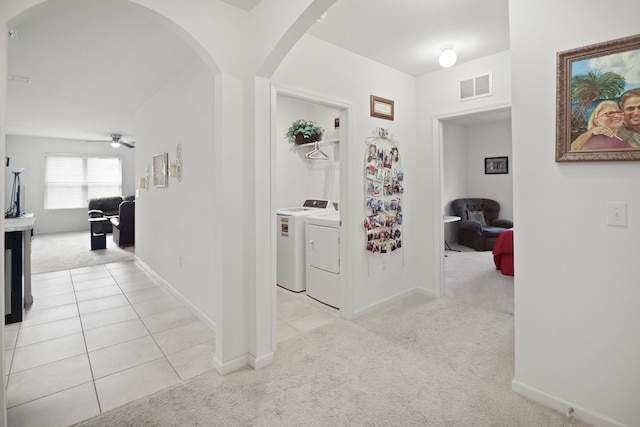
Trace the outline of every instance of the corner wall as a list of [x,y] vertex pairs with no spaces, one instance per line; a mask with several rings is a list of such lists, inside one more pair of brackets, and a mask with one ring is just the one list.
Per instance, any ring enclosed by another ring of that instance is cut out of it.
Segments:
[[[512,113],[514,158],[518,166],[514,175],[515,212],[518,222],[515,237],[515,363],[514,390],[563,411],[573,406],[576,416],[596,425],[640,425],[639,397],[640,393],[640,341],[638,337],[640,289],[640,264],[638,260],[638,237],[640,233],[640,170],[638,162],[589,162],[555,163],[556,94],[556,53],[638,33],[639,2],[616,0],[607,3],[606,8],[614,18],[610,25],[604,22],[602,3],[594,0],[541,1],[534,3],[510,0],[510,14],[513,97]],[[606,205],[608,201],[628,202],[628,227],[612,227],[606,225]]]
[[213,323],[215,318],[214,289],[214,242],[220,238],[215,232],[217,228],[216,220],[225,207],[219,203],[221,190],[224,183],[214,179],[214,82],[214,77],[202,61],[197,60],[188,66],[144,105],[136,114],[136,169],[142,178],[148,164],[152,176],[152,156],[164,152],[168,153],[170,163],[175,163],[177,144],[182,144],[183,168],[182,182],[170,177],[166,188],[158,188],[150,184],[148,190],[139,189],[136,201],[136,255],[186,298]]

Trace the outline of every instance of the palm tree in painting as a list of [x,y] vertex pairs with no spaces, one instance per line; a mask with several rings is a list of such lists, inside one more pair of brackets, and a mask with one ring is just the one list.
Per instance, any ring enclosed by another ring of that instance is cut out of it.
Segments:
[[599,100],[616,98],[624,91],[625,81],[624,77],[612,72],[602,72],[597,69],[586,74],[572,77],[572,103],[577,104],[571,115],[572,130],[586,126],[585,118],[588,112],[595,102]]

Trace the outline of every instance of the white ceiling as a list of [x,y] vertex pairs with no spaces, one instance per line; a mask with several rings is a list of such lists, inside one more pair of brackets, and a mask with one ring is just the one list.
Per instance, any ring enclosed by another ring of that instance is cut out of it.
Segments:
[[71,6],[53,8],[30,19],[17,27],[17,37],[9,41],[8,75],[32,78],[30,85],[9,81],[7,87],[7,133],[11,134],[83,139],[102,139],[115,132],[131,137],[135,135],[135,111],[171,77],[196,57],[194,52],[186,47],[183,41],[144,14],[139,7],[127,2],[107,2],[96,0],[84,0]]
[[244,10],[249,11],[258,4],[262,0],[222,0],[222,1],[234,6],[240,8]]
[[[129,2],[106,2],[102,0],[82,0],[47,10],[12,29],[16,37],[9,41],[8,71],[10,76],[29,77],[31,84],[8,81],[6,118],[7,134],[43,136],[85,140],[107,139],[110,133],[119,133],[130,138],[135,138],[134,112],[169,79],[197,57],[182,40],[162,26],[139,6]],[[438,69],[437,58],[442,44],[453,44],[458,52],[458,62],[464,62],[509,49],[508,16],[508,0],[339,0],[328,12],[324,22],[315,24],[308,34],[412,75],[419,75]],[[261,0],[223,0],[248,12]]]
[[508,0],[339,0],[329,10],[323,23],[315,25],[308,33],[323,40],[407,73],[416,76],[439,69],[438,58],[443,45],[453,45],[457,53],[459,63],[472,60],[509,49]]

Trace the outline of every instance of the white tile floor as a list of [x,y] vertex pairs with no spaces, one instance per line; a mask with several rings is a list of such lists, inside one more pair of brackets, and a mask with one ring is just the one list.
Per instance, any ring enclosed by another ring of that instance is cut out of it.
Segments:
[[[8,421],[10,427],[67,426],[168,387],[212,368],[215,341],[214,334],[175,298],[133,262],[123,262],[34,275],[32,279],[34,302],[25,313],[23,322],[5,326],[5,350]],[[277,339],[278,343],[339,319],[339,311],[307,297],[305,292],[295,293],[277,286]]]
[[212,368],[215,341],[213,332],[201,322],[174,297],[133,262],[123,262],[34,275],[32,279],[34,304],[25,312],[23,322],[5,326],[5,350],[8,421],[10,426],[67,426],[165,388]]
[[339,310],[321,303],[307,296],[305,292],[296,293],[277,286],[277,343],[281,342],[337,320],[339,317]]

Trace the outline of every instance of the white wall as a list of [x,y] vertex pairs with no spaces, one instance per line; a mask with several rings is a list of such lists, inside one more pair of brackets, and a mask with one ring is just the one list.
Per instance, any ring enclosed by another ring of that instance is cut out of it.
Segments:
[[[142,178],[147,164],[151,167],[152,156],[162,152],[168,152],[170,164],[175,162],[178,142],[182,145],[183,177],[181,183],[174,178],[169,178],[168,188],[158,188],[151,185],[148,190],[140,189],[136,204],[136,255],[186,298],[213,323],[215,318],[213,287],[215,262],[213,242],[220,237],[216,234],[216,212],[224,212],[225,208],[219,201],[219,194],[225,183],[214,179],[213,119],[214,109],[214,77],[203,62],[198,59],[187,67],[144,105],[136,114],[137,155],[136,169]],[[228,176],[224,180],[233,180],[238,177]]]
[[[307,94],[315,94],[351,105],[350,123],[346,124],[348,131],[341,130],[340,153],[342,167],[349,172],[340,176],[340,207],[343,224],[342,235],[347,237],[350,246],[341,253],[342,261],[349,264],[351,275],[348,279],[346,301],[356,316],[370,308],[415,288],[426,288],[423,255],[420,251],[421,243],[417,231],[422,227],[421,215],[416,210],[416,199],[419,195],[416,183],[418,172],[414,153],[416,142],[415,123],[415,78],[305,35],[294,47],[273,75],[273,82],[278,85]],[[403,203],[404,223],[403,222],[404,249],[386,255],[366,253],[366,235],[362,224],[365,213],[364,204],[364,176],[365,138],[372,136],[372,131],[378,127],[388,128],[398,141],[405,174]],[[369,117],[369,98],[371,94],[395,101],[395,121]],[[300,66],[311,51],[326,64],[331,66],[305,67],[303,73]]]
[[[477,197],[493,199],[499,202],[501,207],[500,214],[501,218],[513,219],[513,170],[514,164],[512,156],[511,137],[511,120],[505,120],[466,127],[466,156],[467,162],[466,187],[469,197]],[[502,157],[507,156],[509,160],[509,174],[485,174],[484,161],[485,157]]]
[[314,121],[324,128],[323,142],[340,135],[334,128],[334,118],[339,117],[340,111],[321,105],[308,103],[285,96],[279,96],[277,103],[276,155],[276,209],[301,205],[305,199],[326,199],[334,201],[339,201],[339,174],[340,170],[339,151],[339,143],[321,143],[320,148],[329,156],[329,160],[314,160],[305,158],[305,154],[312,150],[313,146],[298,146],[294,143],[288,141],[286,134],[288,129],[295,120],[302,119]]
[[116,194],[112,196],[122,196],[133,195],[135,186],[134,165],[136,150],[127,148],[123,146],[117,149],[112,148],[108,142],[102,143],[24,136],[15,136],[7,135],[7,154],[11,159],[9,168],[4,168],[7,187],[5,195],[5,206],[9,206],[13,176],[11,170],[24,167],[25,171],[20,176],[21,182],[25,189],[25,205],[26,211],[34,213],[36,218],[34,229],[34,234],[88,230],[87,213],[88,208],[44,210],[44,155],[49,153],[97,156],[113,156],[122,158],[122,194]]
[[[556,53],[638,33],[639,2],[626,0],[615,0],[607,3],[607,10],[616,12],[612,25],[603,24],[602,3],[594,0],[541,1],[535,3],[510,0],[511,51],[513,84],[513,106],[512,111],[514,170],[514,201],[517,230],[515,237],[515,343],[516,359],[514,387],[517,391],[563,410],[574,406],[577,415],[596,425],[640,425],[640,342],[638,328],[640,321],[640,264],[638,260],[638,237],[640,233],[640,169],[637,162],[596,162],[556,163],[554,159],[556,119]],[[628,202],[628,226],[612,227],[606,225],[606,204],[610,201]]]

